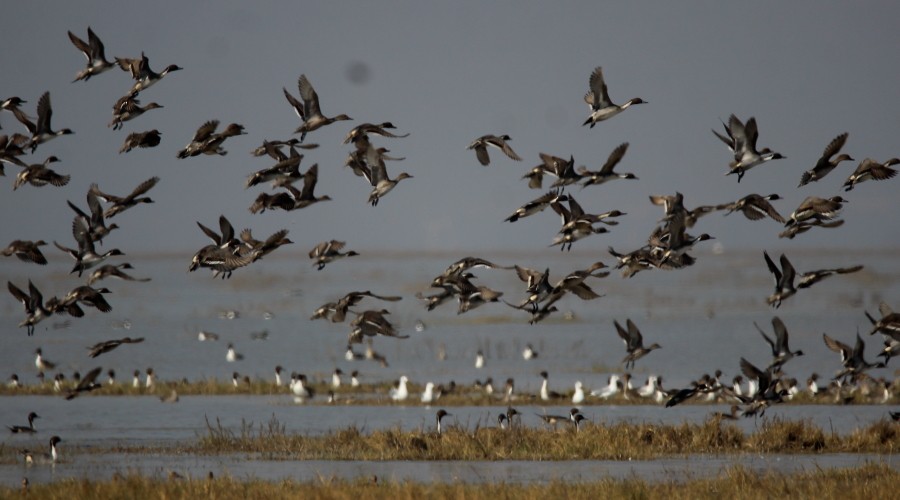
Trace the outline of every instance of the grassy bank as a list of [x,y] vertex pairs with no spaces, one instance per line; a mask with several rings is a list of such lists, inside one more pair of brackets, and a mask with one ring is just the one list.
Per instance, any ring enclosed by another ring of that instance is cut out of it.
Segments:
[[[333,499],[384,498],[395,500],[429,498],[506,499],[525,500],[551,498],[589,499],[602,498],[663,498],[670,499],[727,498],[755,499],[782,498],[852,499],[889,498],[896,494],[896,487],[900,480],[900,472],[883,465],[869,465],[857,468],[822,470],[792,474],[772,472],[758,473],[743,467],[733,467],[710,479],[685,478],[678,481],[653,482],[640,479],[604,479],[585,483],[557,481],[547,484],[522,485],[514,484],[428,484],[408,482],[387,482],[372,478],[350,481],[336,480],[324,477],[312,482],[244,480],[229,478],[211,478],[149,477],[132,475],[101,481],[82,479],[65,479],[48,484],[28,486],[27,497],[35,499],[59,499],[88,498],[100,500],[117,498],[324,498]],[[0,497],[22,497],[22,488],[0,487]]]
[[275,458],[341,460],[577,460],[596,459],[613,460],[650,459],[668,455],[722,453],[867,453],[892,454],[900,450],[900,424],[883,420],[844,435],[828,432],[806,421],[767,420],[754,432],[746,434],[734,425],[713,418],[701,424],[685,423],[672,425],[620,423],[608,425],[584,424],[578,433],[568,423],[558,428],[536,427],[516,427],[510,430],[488,427],[465,428],[451,425],[442,435],[432,431],[377,430],[369,433],[355,426],[316,437],[285,432],[285,427],[274,419],[261,425],[245,424],[235,431],[209,422],[207,434],[184,451],[194,453],[262,453]]

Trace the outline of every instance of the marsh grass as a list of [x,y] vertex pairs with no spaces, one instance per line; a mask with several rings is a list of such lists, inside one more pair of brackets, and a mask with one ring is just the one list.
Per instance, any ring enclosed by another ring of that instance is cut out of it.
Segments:
[[[89,498],[99,500],[127,498],[302,498],[410,500],[424,498],[445,498],[534,500],[549,498],[589,499],[612,498],[718,499],[723,498],[752,499],[785,498],[853,499],[890,498],[895,495],[900,473],[888,466],[871,464],[855,468],[819,470],[788,474],[773,471],[759,472],[740,466],[727,468],[715,477],[699,479],[688,477],[679,480],[653,481],[638,478],[616,479],[602,479],[588,482],[556,481],[545,484],[521,484],[491,483],[479,484],[396,482],[380,480],[376,477],[346,480],[323,476],[311,481],[266,481],[255,479],[181,477],[170,474],[166,477],[147,477],[136,474],[118,475],[109,480],[63,479],[47,484],[36,484],[28,487],[27,497],[35,499],[58,499]],[[0,497],[23,497],[23,493],[19,487],[1,486]]]
[[290,433],[273,416],[268,423],[257,425],[245,422],[236,430],[225,428],[217,419],[215,426],[207,420],[207,433],[184,451],[202,454],[231,453],[235,452],[265,454],[273,458],[332,460],[616,460],[649,459],[670,455],[738,453],[869,453],[892,454],[900,447],[900,425],[883,420],[843,436],[826,432],[808,421],[788,421],[778,418],[766,420],[752,433],[746,434],[733,424],[711,419],[701,424],[685,423],[674,425],[619,423],[612,424],[583,425],[579,433],[570,424],[558,428],[538,427],[515,427],[509,430],[477,425],[472,429],[453,424],[441,435],[429,430],[406,431],[396,428],[367,432],[363,429],[352,427],[314,436]]

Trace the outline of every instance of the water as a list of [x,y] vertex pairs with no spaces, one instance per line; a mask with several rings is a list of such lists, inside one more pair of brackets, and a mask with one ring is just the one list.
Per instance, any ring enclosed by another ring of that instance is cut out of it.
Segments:
[[[638,385],[650,374],[663,375],[667,388],[680,387],[703,374],[722,369],[724,382],[738,374],[741,356],[764,367],[771,354],[753,326],[754,321],[768,331],[772,315],[778,313],[789,329],[791,346],[807,353],[784,367],[788,375],[803,381],[814,370],[827,380],[840,366],[838,356],[823,346],[822,332],[850,344],[858,330],[869,331],[863,309],[876,313],[880,299],[900,308],[900,267],[894,253],[792,252],[790,256],[798,271],[864,263],[867,269],[855,274],[833,277],[791,298],[776,312],[764,304],[773,282],[758,252],[716,255],[698,252],[698,265],[681,271],[650,271],[625,280],[617,274],[587,283],[604,297],[590,302],[568,296],[558,303],[563,312],[532,326],[527,314],[500,304],[489,304],[460,316],[452,303],[429,312],[412,296],[417,290],[428,294],[430,280],[462,255],[366,255],[338,262],[317,273],[298,250],[276,252],[225,281],[212,279],[207,272],[186,273],[190,255],[132,257],[132,275],[153,277],[150,283],[108,281],[111,314],[88,310],[84,318],[53,317],[40,324],[32,338],[16,327],[24,313],[10,295],[0,302],[0,362],[4,378],[15,372],[26,385],[36,383],[33,352],[39,346],[66,376],[98,366],[116,371],[120,381],[130,381],[132,371],[153,367],[160,380],[231,379],[232,372],[271,381],[275,365],[325,381],[334,369],[359,370],[362,382],[390,381],[405,374],[414,382],[469,384],[491,376],[498,386],[509,377],[515,378],[517,394],[538,392],[541,369],[550,372],[550,389],[566,391],[579,379],[589,390],[604,386],[610,373],[620,373],[624,347],[611,322],[631,318],[642,331],[646,343],[659,342],[663,348],[638,361],[633,373]],[[154,397],[83,397],[68,402],[59,397],[0,397],[0,424],[24,424],[28,411],[39,412],[40,439],[7,435],[2,442],[12,448],[38,448],[53,433],[64,437],[63,448],[177,444],[205,433],[205,417],[236,429],[243,420],[262,424],[274,415],[291,432],[317,434],[354,425],[368,430],[389,427],[418,429],[432,426],[435,407],[294,405],[287,396],[183,397],[179,404],[162,404]],[[496,477],[547,480],[557,477],[594,477],[598,470],[616,474],[645,471],[649,477],[686,468],[696,458],[647,461],[644,465],[588,462],[545,464],[493,463],[475,468],[470,464],[416,463],[408,465],[304,462],[298,473],[369,474],[399,478]],[[77,461],[28,472],[44,479],[128,468],[149,472],[165,466],[198,474],[211,470],[263,477],[296,477],[286,469],[298,470],[294,462],[247,461],[242,457],[121,457],[77,453]],[[389,365],[343,359],[349,325],[308,320],[315,308],[354,289],[405,297],[393,303],[365,299],[359,309],[390,309],[389,318],[408,339],[375,338],[373,347],[388,358]],[[843,433],[883,418],[887,406],[783,406],[769,409],[769,415],[810,420],[823,429]],[[657,406],[588,406],[583,409],[592,422],[613,422],[621,420],[669,423],[704,420],[717,407],[687,406],[666,410]],[[0,273],[23,288],[30,277],[46,296],[61,295],[79,283],[68,274],[69,263],[53,258],[46,269],[2,258]],[[615,263],[607,254],[572,253],[483,255],[501,264],[551,269],[551,280],[598,260]],[[479,283],[504,291],[510,303],[523,299],[523,286],[511,271],[478,269]],[[465,426],[492,425],[501,406],[451,408],[451,422]],[[88,358],[86,348],[98,341],[125,336],[147,338],[143,344],[123,346],[96,359]],[[540,424],[534,413],[564,413],[569,407],[539,408],[516,403],[531,426]],[[837,458],[810,457],[797,460],[800,465],[858,463],[871,457]],[[22,476],[22,465],[2,465],[0,481],[16,483]],[[873,361],[881,338],[863,335],[867,343],[866,358]],[[225,354],[230,341],[245,360],[227,364]],[[525,362],[520,353],[529,342],[540,353],[537,359]],[[219,342],[198,342],[200,329],[220,334]],[[473,368],[477,350],[485,352],[485,368]],[[751,432],[757,422],[749,418],[737,424]],[[251,333],[268,331],[267,340],[251,340]],[[893,377],[891,368],[871,372],[876,376]],[[760,464],[780,463],[779,457],[763,457]],[[725,457],[723,465],[751,459]],[[426,323],[424,332],[413,329],[417,320]],[[437,360],[441,349],[447,351],[446,361]],[[227,311],[237,311],[237,318],[227,319]]]
[[[68,375],[76,369],[83,373],[98,365],[115,370],[123,380],[134,371],[153,367],[161,380],[216,378],[229,381],[233,372],[271,380],[276,364],[324,380],[339,366],[345,373],[359,369],[363,381],[394,380],[404,373],[414,382],[470,383],[476,379],[514,377],[518,390],[535,392],[540,386],[539,371],[548,370],[552,388],[566,389],[579,379],[590,389],[605,385],[609,373],[622,373],[623,344],[616,334],[611,320],[634,319],[648,343],[658,342],[664,347],[639,360],[633,372],[641,384],[648,373],[663,374],[668,387],[679,387],[707,372],[722,369],[727,380],[738,374],[740,356],[764,366],[771,354],[753,326],[754,321],[769,331],[772,314],[777,313],[789,328],[791,347],[807,353],[786,365],[786,372],[802,381],[814,370],[826,376],[840,368],[839,357],[823,346],[822,332],[851,344],[858,329],[869,330],[863,308],[877,314],[877,302],[900,297],[900,264],[893,253],[791,253],[798,271],[863,263],[868,267],[857,274],[832,277],[790,298],[777,312],[764,304],[773,284],[760,254],[753,253],[730,255],[698,254],[699,264],[685,270],[644,272],[626,281],[615,272],[610,277],[588,282],[603,297],[589,302],[566,296],[557,306],[575,317],[567,322],[560,313],[534,325],[528,325],[529,314],[498,304],[488,304],[461,316],[450,302],[429,313],[413,295],[416,291],[435,292],[426,285],[459,255],[363,256],[337,262],[318,272],[309,266],[307,258],[286,252],[272,255],[222,282],[203,271],[187,273],[190,255],[132,258],[134,276],[153,276],[151,283],[108,281],[111,314],[88,310],[84,319],[55,316],[38,325],[34,338],[15,326],[24,314],[11,295],[0,301],[0,363],[7,376],[16,372],[25,383],[34,383],[33,351],[38,347]],[[375,338],[374,348],[388,358],[389,366],[344,360],[349,325],[307,319],[317,307],[352,290],[370,290],[376,294],[404,296],[401,302],[362,301],[359,310],[388,308],[391,320],[410,340]],[[23,288],[31,277],[46,296],[63,294],[77,284],[66,261],[52,261],[46,270],[2,258],[0,273]],[[486,256],[502,264],[516,263],[535,268],[551,267],[551,280],[599,259],[614,264],[610,256],[557,252],[544,259],[514,254]],[[515,303],[524,297],[523,285],[510,271],[475,269],[480,283],[505,292],[504,298]],[[146,337],[144,344],[123,346],[92,361],[85,348],[99,341],[123,336]],[[226,345],[231,341],[245,358],[239,363],[225,363]],[[880,337],[868,337],[867,356],[871,361],[880,348]],[[198,342],[197,334],[200,329],[220,334],[219,342]],[[526,363],[520,353],[530,342],[541,356]],[[485,352],[485,368],[473,369],[477,350]],[[268,331],[268,340],[252,340],[251,333]],[[436,361],[442,344],[447,352],[447,361]],[[417,319],[427,324],[424,332],[414,331]],[[226,311],[237,311],[237,319],[223,319]],[[52,327],[64,321],[71,326],[61,329]]]

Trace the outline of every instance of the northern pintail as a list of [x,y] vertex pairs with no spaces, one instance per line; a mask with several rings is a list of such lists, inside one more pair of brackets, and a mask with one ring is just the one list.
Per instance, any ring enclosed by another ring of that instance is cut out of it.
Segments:
[[740,405],[732,405],[730,408],[730,412],[714,412],[711,417],[718,420],[738,420],[738,412],[740,409]]
[[136,389],[140,387],[140,370],[134,370],[133,375],[132,383],[132,387]]
[[11,389],[17,389],[21,387],[22,387],[22,385],[17,374],[13,373],[8,380],[6,384],[7,387]]
[[841,154],[833,159],[831,158],[837,154],[844,145],[848,137],[846,132],[837,136],[827,145],[822,154],[813,168],[804,172],[801,177],[798,187],[801,187],[811,182],[817,181],[823,178],[835,168],[843,161],[854,161],[853,158],[846,154]]
[[90,392],[102,388],[102,384],[95,381],[102,371],[102,367],[96,367],[87,373],[84,377],[77,381],[77,385],[73,388],[66,391],[65,398],[67,400],[71,400],[77,397],[84,392]]
[[[14,114],[21,123],[23,118],[28,119],[22,111],[21,112],[20,106],[28,102],[17,96],[13,96],[2,100],[0,100],[0,111],[7,110]],[[21,115],[21,118],[18,116]]]
[[234,345],[230,342],[227,347],[226,360],[227,362],[231,363],[245,359],[242,354],[236,352]]
[[111,351],[124,344],[131,344],[140,343],[144,341],[143,337],[136,338],[124,337],[125,338],[104,341],[96,344],[89,348],[89,357],[94,358],[100,355]]
[[727,210],[725,216],[739,210],[743,213],[746,218],[750,220],[759,220],[767,216],[781,223],[786,221],[768,201],[781,199],[780,195],[774,194],[763,196],[756,194],[750,194],[732,203],[722,204],[715,207],[716,210]]
[[295,138],[285,140],[264,140],[262,145],[252,150],[251,155],[257,157],[267,155],[277,161],[282,161],[288,158],[281,149],[286,146],[291,149],[292,156],[296,148],[308,150],[318,148],[319,144],[301,144],[299,139]]
[[372,160],[369,164],[371,171],[370,183],[373,187],[368,198],[368,202],[373,206],[377,206],[380,198],[385,196],[389,192],[401,181],[406,179],[414,177],[406,172],[399,173],[395,179],[390,179],[387,173],[385,162],[384,153],[389,151],[383,148],[378,148]]
[[40,265],[46,265],[47,261],[39,247],[47,244],[44,240],[31,241],[29,240],[13,240],[6,248],[2,250],[2,254],[7,257],[14,255],[24,262],[33,262]]
[[343,375],[343,371],[339,368],[337,368],[332,372],[332,377],[331,386],[336,389],[340,387],[342,384],[341,376]]
[[620,113],[632,105],[641,104],[647,102],[638,97],[630,99],[621,105],[613,104],[609,97],[607,86],[604,80],[602,68],[598,66],[594,70],[591,75],[589,81],[589,92],[585,94],[584,99],[591,109],[591,113],[583,125],[589,125],[592,129],[596,123],[606,120]]
[[713,129],[713,133],[733,152],[733,161],[729,163],[730,170],[725,175],[737,174],[739,183],[747,170],[768,161],[787,158],[782,155],[767,148],[757,150],[758,129],[756,120],[753,116],[747,120],[746,124],[742,123],[733,113],[729,119],[728,124],[723,123],[727,137],[720,134]]
[[110,312],[112,308],[102,295],[111,292],[108,288],[103,288],[95,289],[87,285],[83,285],[75,288],[64,297],[61,302],[62,307],[67,308],[77,303],[80,303],[95,308],[104,313]]
[[112,386],[116,385],[116,373],[114,369],[109,369],[107,372],[108,377],[107,380],[107,385]]
[[351,120],[351,118],[345,114],[341,114],[330,118],[323,115],[320,108],[319,97],[306,76],[302,74],[298,80],[298,88],[302,103],[295,98],[285,89],[283,89],[286,98],[293,108],[295,112],[303,122],[293,133],[300,133],[301,137],[300,141],[303,142],[307,133],[338,121]]
[[829,349],[841,355],[841,361],[844,368],[835,374],[835,380],[845,377],[851,377],[862,373],[872,368],[881,368],[885,366],[885,362],[873,363],[866,362],[864,358],[865,343],[857,332],[856,345],[852,348],[848,345],[834,339],[823,333],[823,338],[824,342]]
[[466,149],[475,151],[478,160],[484,167],[490,164],[490,158],[488,152],[488,147],[492,147],[498,149],[511,159],[517,161],[522,161],[522,158],[517,155],[507,142],[512,139],[509,135],[504,134],[499,136],[491,135],[484,135],[474,140]]
[[107,225],[105,221],[104,213],[99,199],[93,191],[89,190],[86,197],[90,213],[89,215],[71,202],[67,201],[70,208],[75,212],[77,217],[81,219],[83,225],[87,226],[90,238],[96,243],[102,243],[102,241],[113,229],[118,229],[118,225],[114,223]]
[[645,348],[643,342],[641,333],[635,324],[630,319],[626,319],[627,330],[614,320],[614,324],[618,335],[624,342],[626,346],[627,354],[623,361],[626,369],[633,368],[636,361],[652,351],[661,347],[659,344],[655,343]]
[[408,378],[403,374],[399,379],[395,387],[391,388],[389,392],[389,396],[392,401],[398,402],[405,401],[409,395],[407,386]]
[[293,244],[293,241],[287,238],[288,230],[284,229],[277,231],[264,240],[258,240],[253,237],[250,228],[246,228],[241,231],[240,237],[243,247],[239,249],[239,253],[248,252],[254,255],[254,261],[260,260],[263,257],[271,253],[281,246],[288,244]]
[[749,405],[743,411],[742,416],[746,417],[753,416],[763,416],[766,408],[772,404],[783,402],[784,398],[788,393],[788,391],[780,388],[780,378],[773,369],[761,370],[742,357],[740,361],[741,372],[749,379],[756,380],[758,388],[752,396],[741,398],[742,402]]
[[39,99],[37,107],[37,119],[36,123],[31,122],[23,113],[15,115],[19,120],[28,130],[32,135],[28,145],[33,153],[39,145],[60,136],[73,134],[74,132],[67,128],[61,129],[57,131],[52,130],[51,124],[52,110],[49,91],[43,94]]
[[382,308],[381,310],[369,310],[358,313],[355,319],[350,322],[351,332],[348,340],[348,344],[361,343],[364,336],[372,337],[380,335],[403,339],[409,338],[409,335],[400,335],[391,323],[384,316],[390,312]]
[[483,353],[480,349],[476,353],[475,357],[474,366],[476,369],[480,369],[484,367],[485,362],[485,358]]
[[14,191],[24,184],[28,183],[36,187],[40,187],[49,184],[58,187],[66,186],[69,182],[71,177],[70,175],[61,175],[48,167],[48,164],[61,161],[55,156],[48,156],[43,163],[39,163],[27,165],[22,171],[18,173],[13,188]]
[[845,191],[851,191],[856,184],[869,180],[886,180],[892,178],[897,175],[897,171],[889,167],[900,164],[900,159],[896,158],[892,158],[882,163],[880,163],[870,158],[865,158],[857,167],[853,174],[851,174],[843,184]]
[[161,132],[155,129],[143,132],[135,132],[128,135],[118,153],[127,153],[136,148],[150,148],[158,146],[161,141]]
[[[569,208],[567,209],[559,202],[550,203],[551,208],[561,217],[563,226],[558,235],[554,239],[550,246],[560,245],[560,250],[570,250],[574,242],[594,234],[608,233],[608,229],[594,226],[594,222],[601,222],[605,217],[601,215],[586,214],[572,196],[568,196],[568,200]],[[602,214],[608,216],[610,214]]]
[[123,263],[115,265],[108,264],[102,265],[91,273],[88,279],[88,285],[91,285],[97,281],[112,277],[128,281],[143,282],[147,282],[151,280],[151,278],[136,278],[122,271],[122,269],[134,269],[129,263]]
[[23,450],[19,452],[24,456],[25,464],[30,466],[36,463],[41,464],[55,464],[59,459],[57,444],[63,440],[58,436],[52,436],[49,441],[49,453],[34,453],[28,450]]
[[556,189],[548,192],[540,197],[529,202],[517,209],[511,216],[503,220],[509,222],[514,222],[520,219],[537,213],[542,211],[555,202],[563,202],[568,200],[568,196],[562,195],[560,190]]
[[391,122],[383,122],[379,124],[364,123],[355,127],[348,132],[347,136],[343,139],[343,145],[352,142],[356,143],[371,134],[389,138],[404,138],[409,136],[409,133],[399,135],[388,131],[388,129],[397,129]]
[[54,241],[55,246],[72,257],[75,261],[75,265],[70,273],[78,272],[79,278],[85,270],[95,267],[111,256],[120,256],[125,254],[118,249],[112,249],[102,254],[98,254],[95,249],[94,240],[92,239],[88,228],[81,218],[76,218],[73,222],[73,235],[78,245],[78,249],[67,248]]
[[113,120],[107,125],[117,131],[123,127],[124,122],[134,119],[150,110],[163,108],[163,106],[155,102],[148,103],[146,106],[141,106],[140,102],[137,98],[137,93],[133,93],[120,98],[113,107]]
[[812,218],[794,225],[790,225],[783,231],[778,234],[778,238],[785,238],[792,239],[798,235],[806,232],[814,227],[825,228],[836,228],[841,226],[844,224],[844,220],[840,219],[826,221],[816,218]]
[[37,432],[34,426],[34,420],[41,417],[34,412],[30,412],[27,418],[28,422],[28,426],[21,426],[17,425],[11,426],[7,426],[11,433],[15,434],[19,433],[28,434],[32,434]]
[[900,313],[895,312],[886,302],[882,301],[879,305],[879,311],[882,317],[877,320],[866,311],[865,314],[868,319],[872,323],[873,327],[869,334],[872,335],[877,332],[894,339],[900,341]]
[[800,275],[797,280],[797,289],[807,288],[830,276],[837,274],[847,274],[856,272],[862,270],[864,266],[862,265],[856,265],[847,267],[823,269],[805,272]]
[[492,290],[486,286],[472,284],[467,278],[460,277],[457,282],[459,288],[457,296],[458,304],[457,314],[462,314],[482,305],[489,302],[497,302],[504,292]]
[[18,324],[19,327],[27,326],[27,332],[29,336],[33,335],[35,325],[47,317],[53,314],[54,310],[52,306],[58,302],[55,297],[45,304],[41,293],[33,283],[29,279],[29,293],[27,294],[10,282],[8,282],[8,289],[15,299],[22,303],[25,309],[26,314],[26,318]]
[[359,254],[352,250],[342,253],[341,250],[345,247],[346,243],[341,241],[334,240],[319,242],[309,253],[309,258],[314,261],[313,265],[316,266],[317,270],[322,270],[327,264],[339,259],[347,257],[358,256]]
[[132,93],[140,92],[150,87],[172,72],[184,69],[174,64],[170,64],[159,73],[154,72],[150,67],[148,58],[142,51],[140,59],[129,59],[116,57],[117,64],[125,71],[130,72],[135,82],[130,91]]
[[303,158],[292,146],[290,156],[279,159],[275,165],[255,172],[248,177],[244,187],[248,188],[263,183],[271,181],[275,187],[281,186],[292,183],[304,177],[298,168]]
[[274,370],[275,380],[275,385],[276,387],[280,387],[284,384],[282,384],[282,379],[281,374],[283,370],[282,366],[281,365],[277,365]]
[[195,253],[188,270],[192,272],[201,267],[210,268],[213,272],[214,277],[220,276],[224,279],[230,278],[233,271],[242,267],[246,267],[254,261],[256,254],[251,252],[243,255],[237,255],[231,250],[214,245],[208,245],[203,247]]
[[767,298],[767,303],[776,308],[780,306],[782,301],[796,293],[796,288],[794,284],[796,272],[791,263],[783,253],[780,257],[780,261],[781,269],[776,265],[764,250],[764,257],[769,271],[773,274],[775,281],[775,292]]
[[279,208],[287,211],[292,210],[305,208],[315,203],[332,200],[329,195],[316,196],[314,192],[318,179],[318,164],[313,164],[303,176],[303,190],[298,190],[290,184],[281,186],[287,190],[287,193],[282,192],[272,196],[262,192],[250,208],[251,213],[256,213],[268,209]]
[[202,342],[205,341],[216,341],[220,338],[218,334],[202,330],[198,334],[198,340]]
[[22,146],[26,145],[29,139],[24,135],[16,133],[11,136],[5,135],[0,135],[0,176],[5,176],[4,164],[9,164],[24,168],[29,165],[18,158],[25,155],[26,153]]
[[68,35],[71,41],[76,48],[83,53],[87,60],[87,64],[85,68],[78,72],[73,83],[82,80],[87,81],[93,76],[98,75],[116,66],[116,63],[108,61],[105,57],[104,45],[90,27],[87,28],[88,39],[88,43],[79,38],[70,31],[68,31]]
[[290,389],[294,396],[294,401],[297,403],[303,403],[305,400],[314,398],[315,392],[311,387],[307,386],[307,378],[305,374],[292,373],[291,380]]
[[770,338],[754,321],[754,325],[771,349],[773,360],[767,369],[780,370],[785,363],[793,358],[804,354],[802,350],[791,351],[788,345],[788,333],[784,324],[780,318],[776,316],[772,319],[773,329],[775,333],[775,339]]
[[438,435],[442,434],[442,419],[447,416],[453,416],[449,413],[444,410],[445,409],[441,409],[436,412],[436,431]]
[[618,179],[638,179],[634,173],[616,173],[613,169],[621,160],[627,151],[629,144],[627,142],[621,144],[612,151],[604,165],[597,171],[592,171],[588,170],[584,167],[580,167],[578,172],[584,180],[581,187],[586,187],[590,185],[599,185],[611,180]]
[[401,296],[383,296],[377,295],[367,290],[368,291],[353,291],[346,294],[335,303],[329,312],[331,315],[331,322],[338,323],[343,322],[350,307],[352,307],[360,303],[365,297],[369,297],[380,300],[394,302],[401,300]]
[[105,218],[111,218],[119,213],[135,206],[141,203],[151,203],[155,202],[149,197],[141,196],[154,187],[159,181],[160,177],[153,177],[144,181],[140,184],[129,194],[123,197],[119,197],[102,192],[96,184],[90,185],[90,191],[105,202],[113,204],[104,211]]
[[560,423],[573,422],[576,415],[580,414],[580,410],[577,408],[572,408],[568,415],[539,414],[541,413],[536,414],[544,423],[551,426],[555,426]]
[[839,196],[836,196],[826,199],[814,196],[809,196],[803,200],[796,210],[791,215],[785,224],[786,227],[792,226],[811,219],[815,219],[819,221],[830,221],[838,217],[840,211],[847,200]]
[[235,123],[231,123],[220,133],[215,132],[219,124],[219,120],[211,120],[206,122],[197,129],[190,143],[177,153],[177,158],[182,159],[200,155],[200,154],[225,156],[228,153],[221,147],[225,140],[230,137],[246,134],[242,125]]
[[155,373],[152,367],[148,367],[145,372],[145,388],[152,388],[155,383]]

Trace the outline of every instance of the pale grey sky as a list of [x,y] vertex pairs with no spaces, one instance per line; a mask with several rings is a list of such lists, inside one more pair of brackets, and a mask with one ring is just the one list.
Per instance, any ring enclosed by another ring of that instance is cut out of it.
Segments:
[[[29,101],[24,110],[34,116],[38,97],[47,89],[52,94],[54,128],[72,127],[76,133],[41,146],[29,162],[39,162],[52,153],[62,159],[58,171],[73,175],[69,186],[11,189],[18,168],[7,166],[0,199],[0,226],[3,239],[46,239],[72,245],[68,199],[83,206],[87,186],[96,181],[104,191],[122,195],[152,175],[163,179],[149,195],[157,201],[116,217],[121,227],[105,244],[134,253],[157,250],[190,253],[207,243],[194,221],[214,226],[219,213],[263,236],[284,227],[304,253],[321,239],[344,239],[354,249],[448,250],[471,254],[511,248],[545,252],[560,224],[551,210],[513,224],[501,222],[519,206],[541,194],[518,178],[539,162],[539,151],[574,159],[596,170],[615,146],[627,140],[632,146],[617,169],[637,174],[639,181],[621,181],[573,192],[588,212],[619,209],[628,213],[612,231],[577,243],[575,249],[633,249],[643,244],[662,212],[646,196],[684,192],[686,207],[732,201],[750,193],[778,193],[785,199],[774,206],[787,216],[806,195],[833,196],[858,162],[844,163],[822,181],[797,189],[801,173],[812,166],[830,139],[845,131],[851,134],[844,150],[856,159],[900,157],[900,84],[898,6],[889,2],[751,2],[442,2],[152,2],[142,3],[15,2],[4,7],[1,98],[17,95]],[[247,210],[262,188],[243,189],[245,176],[272,163],[247,154],[265,139],[287,139],[300,123],[282,96],[282,86],[297,94],[296,80],[304,72],[317,89],[325,115],[348,114],[355,119],[311,132],[306,140],[322,146],[306,153],[302,168],[319,163],[318,194],[329,194],[334,200],[298,211],[251,215]],[[770,220],[751,222],[738,215],[704,217],[693,232],[710,232],[725,248],[892,247],[900,243],[900,179],[862,184],[849,194],[842,229],[811,231],[791,241],[777,239],[780,225]],[[172,62],[184,68],[140,95],[141,102],[166,106],[125,124],[123,131],[108,130],[112,104],[131,87],[128,75],[116,69],[85,82],[70,83],[85,61],[66,36],[67,29],[84,38],[89,24],[105,43],[107,56],[138,57],[143,50],[157,72]],[[340,143],[347,131],[358,123],[392,121],[408,139],[373,139],[407,160],[389,164],[389,172],[413,174],[374,208],[365,203],[370,188],[342,165],[350,148]],[[759,120],[760,144],[788,157],[750,171],[740,184],[725,174],[730,154],[712,134],[731,113]],[[582,99],[594,66],[603,66],[611,98],[618,103],[637,96],[649,101],[591,129],[581,126],[589,111]],[[225,142],[226,157],[174,158],[200,124],[210,119],[244,124],[249,134]],[[508,133],[522,163],[492,154],[492,164],[485,169],[465,147],[477,136]],[[127,133],[154,128],[163,133],[160,147],[117,154]],[[347,70],[362,63],[371,70],[366,84],[353,84]],[[10,114],[1,113],[2,134],[21,130]]]

